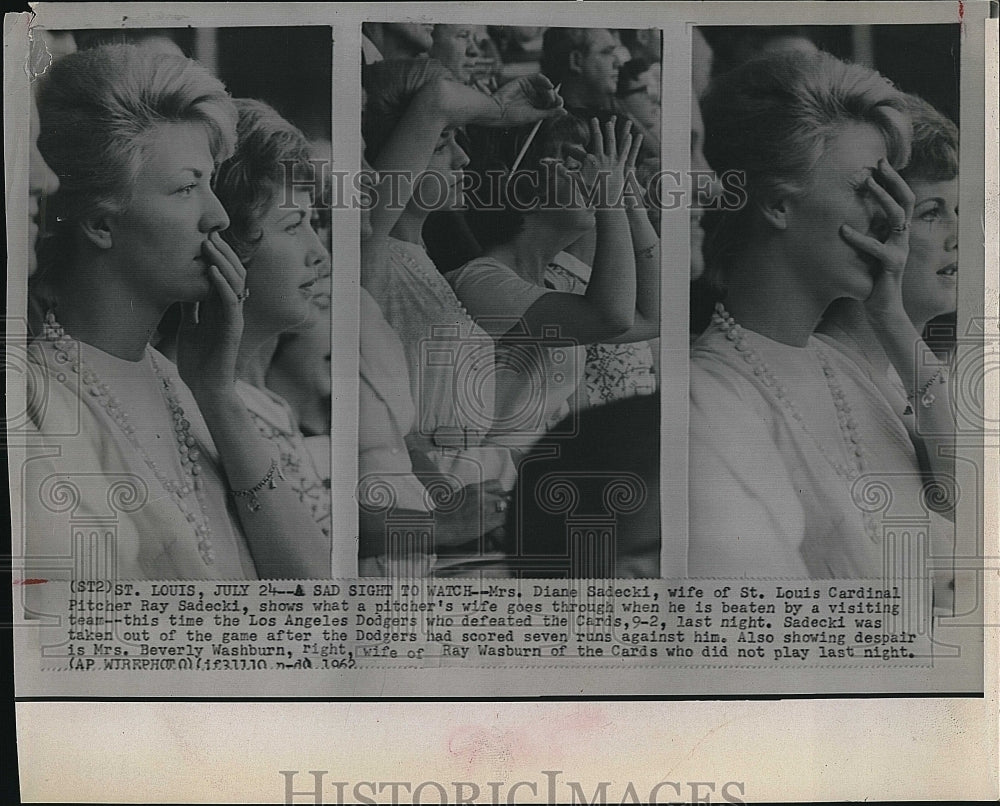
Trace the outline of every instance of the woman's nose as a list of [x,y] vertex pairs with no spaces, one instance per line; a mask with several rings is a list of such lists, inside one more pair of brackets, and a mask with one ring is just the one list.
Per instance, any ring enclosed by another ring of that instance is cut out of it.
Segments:
[[36,145],[32,144],[29,159],[29,191],[31,195],[41,196],[54,194],[59,189],[59,181],[57,176],[47,164],[41,154]]
[[223,205],[216,195],[209,189],[206,198],[206,202],[201,221],[201,231],[206,232],[219,231],[227,229],[230,224],[230,219]]
[[700,207],[710,207],[712,201],[719,198],[722,192],[722,187],[718,174],[712,170],[699,145],[695,146],[691,153],[691,184],[695,194],[695,204]]
[[331,261],[330,256],[325,246],[317,233],[310,227],[310,232],[311,236],[307,251],[307,264],[315,270],[317,278],[329,275],[331,270]]
[[693,180],[695,191],[695,201],[697,206],[705,208],[714,208],[714,202],[722,197],[722,186],[717,174],[706,167],[704,170],[694,173]]
[[946,236],[945,245],[946,250],[955,252],[958,248],[958,215],[956,210],[953,216],[949,216],[946,225],[948,229]]
[[700,145],[694,144],[691,150],[691,170],[695,172],[707,172],[711,170],[709,165]]
[[472,58],[478,58],[482,52],[478,44],[474,39],[470,39],[466,49],[466,56]]
[[452,143],[452,168],[455,170],[461,169],[468,165],[470,160],[467,154],[457,142],[453,140]]

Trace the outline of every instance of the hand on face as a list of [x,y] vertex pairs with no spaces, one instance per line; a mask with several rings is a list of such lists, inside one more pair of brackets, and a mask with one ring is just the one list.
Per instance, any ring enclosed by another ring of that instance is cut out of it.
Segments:
[[873,174],[865,180],[868,191],[879,206],[884,218],[884,240],[870,235],[863,235],[847,224],[842,225],[840,232],[843,239],[854,248],[875,258],[883,268],[876,278],[872,293],[866,301],[866,306],[873,310],[883,311],[896,306],[902,307],[902,279],[909,251],[909,228],[913,213],[915,198],[912,190],[885,159],[880,159],[877,170],[878,180]]
[[591,136],[589,151],[584,158],[581,177],[588,191],[592,189],[595,182],[607,181],[607,204],[615,204],[621,199],[626,177],[630,175],[634,176],[636,160],[643,140],[641,133],[633,138],[631,131],[632,122],[628,119],[624,126],[621,142],[618,141],[615,126],[617,118],[613,117],[602,126],[596,118],[590,120]]
[[212,289],[208,298],[200,302],[183,304],[183,317],[178,339],[178,368],[182,378],[191,389],[199,403],[222,399],[233,392],[236,360],[243,331],[243,305],[246,271],[236,254],[217,232],[211,232],[203,245],[203,252]]

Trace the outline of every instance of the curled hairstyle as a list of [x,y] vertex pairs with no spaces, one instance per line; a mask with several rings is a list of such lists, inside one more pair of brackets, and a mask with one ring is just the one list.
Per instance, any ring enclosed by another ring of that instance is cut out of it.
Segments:
[[59,189],[50,202],[57,220],[57,249],[48,251],[51,258],[67,259],[71,232],[83,221],[94,215],[119,214],[126,210],[152,134],[161,123],[198,123],[208,132],[211,152],[216,164],[226,158],[235,146],[236,110],[223,84],[201,65],[182,56],[158,52],[133,45],[108,45],[70,54],[58,60],[41,80],[37,99],[40,119],[39,150],[60,181]]
[[762,225],[758,204],[777,198],[792,198],[809,188],[812,170],[830,142],[846,124],[858,123],[876,126],[885,141],[889,161],[897,170],[908,163],[911,135],[905,96],[880,74],[864,66],[844,62],[826,53],[783,52],[754,59],[713,80],[702,106],[705,128],[704,154],[717,173],[742,172],[748,201],[740,210],[706,214],[707,237],[704,248],[707,280],[721,288],[745,247]]
[[424,86],[437,79],[454,80],[450,71],[438,60],[422,57],[413,59],[384,60],[365,66],[363,73],[363,85],[367,97],[362,124],[362,131],[365,144],[365,156],[370,164],[374,164],[379,154],[413,99]]
[[630,94],[633,89],[633,83],[639,81],[642,74],[649,70],[652,65],[650,62],[642,58],[633,58],[620,67],[617,89],[617,96],[624,97]]
[[[479,187],[484,189],[485,198],[480,198],[474,193],[467,194],[468,204],[467,221],[478,242],[486,249],[509,241],[523,230],[526,217],[531,212],[524,207],[533,200],[523,197],[509,173],[516,156],[533,127],[529,125],[516,130],[502,129],[476,129],[482,140],[472,151],[474,155],[468,171],[480,175]],[[562,145],[571,144],[586,148],[590,141],[590,130],[582,120],[571,114],[544,120],[518,168],[517,175],[531,174],[540,193],[544,193],[546,175],[543,160],[557,155]],[[498,172],[511,182],[503,182],[499,198],[491,198],[493,185],[488,178],[489,172]]]
[[[290,178],[306,178],[314,168],[309,162],[312,155],[311,146],[304,134],[264,102],[250,99],[234,99],[238,111],[237,142],[235,153],[220,166],[216,174],[214,190],[230,217],[230,226],[222,235],[244,263],[251,259],[262,236],[259,219],[279,192],[291,185],[286,182]],[[301,169],[301,177],[295,177],[297,168]]]
[[948,118],[923,99],[914,95],[906,95],[907,109],[913,128],[913,135],[910,160],[901,174],[905,180],[947,181],[957,178],[959,171],[959,134],[957,126]]
[[540,62],[540,70],[555,85],[564,82],[569,74],[570,54],[577,51],[586,56],[589,52],[590,46],[589,29],[583,28],[572,28],[550,27],[543,34],[542,52]]

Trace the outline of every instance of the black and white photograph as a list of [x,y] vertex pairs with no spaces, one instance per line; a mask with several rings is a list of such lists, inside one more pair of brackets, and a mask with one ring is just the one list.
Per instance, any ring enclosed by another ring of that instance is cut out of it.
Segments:
[[359,415],[359,571],[362,576],[617,577],[660,577],[659,428],[660,216],[648,190],[660,168],[660,32],[653,30],[369,22],[362,25],[363,159],[379,176],[362,230],[361,385]]
[[[30,55],[38,75],[31,88],[30,239],[25,363],[22,367],[28,404],[21,433],[38,446],[23,466],[22,506],[27,577],[51,580],[67,576],[143,580],[330,578],[330,225],[308,176],[330,157],[330,27],[301,28],[68,30],[40,31]],[[50,584],[23,586],[26,614],[48,615]]]
[[959,258],[958,24],[920,27],[921,52],[901,60],[902,45],[914,34],[885,26],[868,26],[864,31],[801,27],[697,28],[693,51],[701,117],[699,149],[711,170],[743,178],[741,208],[707,210],[700,222],[702,270],[693,286],[692,315],[689,573],[696,576],[889,579],[900,573],[926,574],[936,612],[953,613],[955,538],[954,410],[950,398],[959,277],[981,275],[982,268]]
[[4,433],[11,503],[10,609],[1,612],[14,716],[7,788],[12,802],[760,802],[997,797],[997,428],[996,9],[986,0],[853,3],[496,3],[41,3],[5,17],[4,118],[7,248]]

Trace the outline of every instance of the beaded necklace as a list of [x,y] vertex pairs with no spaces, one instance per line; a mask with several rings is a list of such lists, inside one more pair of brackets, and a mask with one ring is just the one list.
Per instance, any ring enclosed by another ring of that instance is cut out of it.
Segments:
[[[171,380],[164,375],[154,355],[148,350],[146,354],[160,385],[161,392],[171,415],[180,463],[182,480],[179,484],[167,477],[137,437],[128,413],[117,396],[83,360],[70,354],[67,349],[75,342],[56,320],[53,312],[49,311],[45,317],[43,337],[54,349],[56,366],[69,365],[72,372],[78,375],[87,392],[121,431],[184,516],[195,532],[198,550],[204,563],[211,566],[215,560],[211,525],[208,517],[199,451],[184,412],[174,393]],[[201,516],[194,512],[190,502],[193,492]],[[60,370],[55,377],[62,383],[67,383],[67,375]],[[78,345],[77,354],[82,356]]]
[[[876,378],[876,369],[878,365],[870,356],[856,336],[835,323],[831,323],[831,327],[836,329],[840,337],[833,334],[826,334],[831,338],[843,345],[843,350],[855,352],[860,360],[855,360],[855,364],[862,370],[875,387],[882,389],[883,384],[887,384],[904,401],[908,401],[907,391],[902,381],[890,363],[886,360],[886,370],[882,381]],[[909,416],[913,414],[912,407],[906,402],[901,416]],[[890,397],[885,394],[887,401]]]
[[409,242],[395,240],[390,243],[390,249],[396,259],[406,267],[412,275],[419,278],[427,288],[433,292],[443,304],[444,309],[457,309],[466,320],[471,323],[472,318],[466,307],[457,296],[454,290],[445,277],[435,270],[429,271],[411,254],[406,245],[420,247]]
[[[820,441],[809,429],[795,402],[789,397],[787,387],[781,384],[771,369],[748,340],[748,334],[725,309],[721,302],[716,304],[712,322],[743,357],[761,383],[798,424],[849,488],[865,469],[865,452],[859,436],[857,423],[832,365],[822,348],[815,351],[835,407],[839,426],[848,457],[849,465],[829,453]],[[877,531],[874,519],[869,513],[864,513],[863,518],[868,535],[873,540],[877,539]]]

